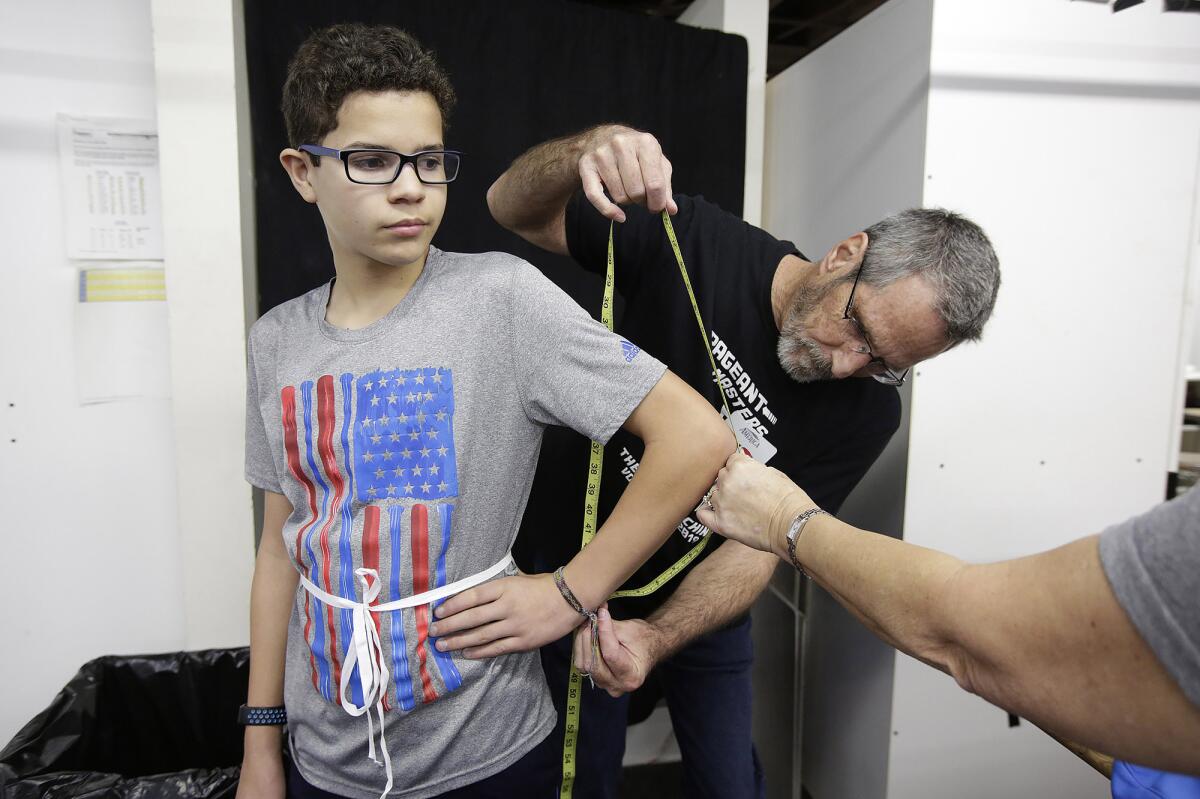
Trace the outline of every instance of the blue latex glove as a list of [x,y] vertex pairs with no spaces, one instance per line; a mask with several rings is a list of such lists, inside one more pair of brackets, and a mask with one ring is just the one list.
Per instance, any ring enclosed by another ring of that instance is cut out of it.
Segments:
[[1121,761],[1114,761],[1111,785],[1113,799],[1200,799],[1200,776],[1191,776],[1161,771]]

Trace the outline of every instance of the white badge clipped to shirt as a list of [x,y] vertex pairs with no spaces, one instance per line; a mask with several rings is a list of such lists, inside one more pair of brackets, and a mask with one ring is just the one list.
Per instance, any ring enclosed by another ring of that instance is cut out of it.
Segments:
[[734,432],[740,447],[758,463],[767,464],[777,452],[777,448],[768,441],[759,427],[748,418],[749,412],[745,409],[734,412],[732,420],[722,408],[721,413],[723,418],[729,423]]

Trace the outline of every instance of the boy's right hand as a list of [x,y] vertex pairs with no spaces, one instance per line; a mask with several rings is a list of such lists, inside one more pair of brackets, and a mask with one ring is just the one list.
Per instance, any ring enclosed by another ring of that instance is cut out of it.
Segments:
[[283,766],[280,732],[279,727],[248,727],[246,733],[246,746],[236,795],[236,799],[283,799],[286,792],[286,779]]
[[484,583],[457,594],[438,606],[434,614],[437,620],[429,629],[430,635],[438,638],[436,646],[439,651],[460,651],[464,657],[472,659],[487,658],[510,653],[532,651],[571,632],[579,623],[581,617],[570,606],[559,591],[551,574],[519,574]]

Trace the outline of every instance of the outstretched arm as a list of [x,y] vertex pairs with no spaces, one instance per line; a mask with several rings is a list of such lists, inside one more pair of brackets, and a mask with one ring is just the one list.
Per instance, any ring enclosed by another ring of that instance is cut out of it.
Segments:
[[[943,553],[857,529],[827,515],[814,515],[802,529],[795,548],[796,557],[811,577],[885,642],[953,676],[964,689],[1085,746],[1125,759],[1171,771],[1200,773],[1200,709],[1191,703],[1154,654],[1117,601],[1099,558],[1098,536],[1090,536],[1038,555],[990,564],[970,565]],[[700,520],[724,534],[788,560],[785,533],[798,513],[815,505],[783,474],[735,454],[721,473],[712,501],[717,511],[700,510]]]

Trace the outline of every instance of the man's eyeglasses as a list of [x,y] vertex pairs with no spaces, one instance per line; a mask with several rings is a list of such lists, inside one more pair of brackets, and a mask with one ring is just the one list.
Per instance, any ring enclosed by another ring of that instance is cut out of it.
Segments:
[[870,340],[863,326],[852,313],[854,296],[862,271],[861,265],[855,277],[844,313],[843,319],[850,321],[853,325],[866,347],[866,353],[872,358],[867,366],[876,366],[880,371],[871,375],[875,380],[886,385],[895,386],[903,386],[909,369],[898,375],[886,365],[882,359],[874,355]]
[[431,150],[408,154],[388,150],[372,149],[346,149],[342,150],[315,145],[305,144],[297,149],[318,156],[327,156],[340,159],[344,164],[347,177],[351,182],[372,185],[390,184],[396,180],[406,164],[413,164],[415,174],[421,183],[433,185],[447,184],[454,181],[458,175],[462,153],[454,150]]

